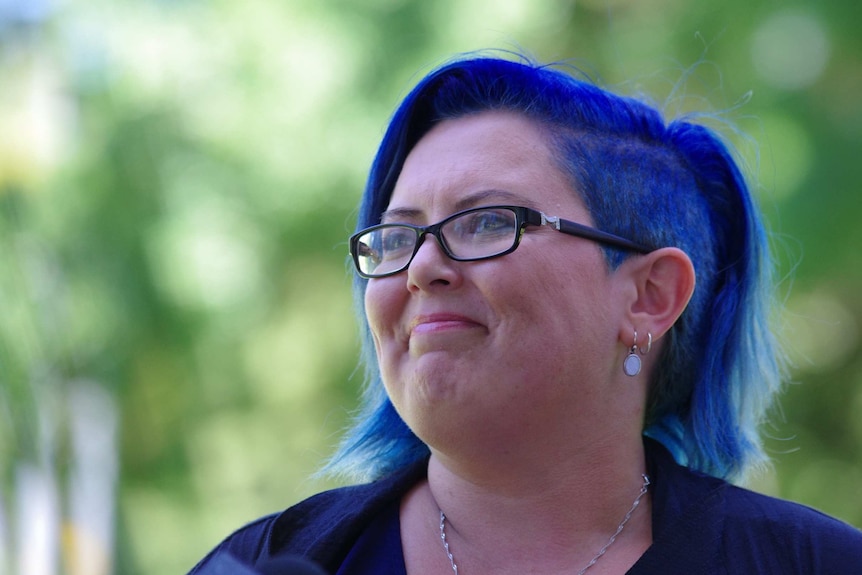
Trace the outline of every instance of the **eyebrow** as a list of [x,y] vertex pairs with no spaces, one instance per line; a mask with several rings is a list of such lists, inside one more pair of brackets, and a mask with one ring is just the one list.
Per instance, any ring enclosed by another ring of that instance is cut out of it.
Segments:
[[[523,196],[509,191],[498,189],[487,189],[471,193],[455,202],[453,214],[477,206],[489,200],[494,200],[498,203],[501,202],[512,205],[533,207],[533,203]],[[383,211],[380,217],[380,222],[387,222],[416,219],[422,215],[422,210],[414,208],[394,208],[394,209]]]

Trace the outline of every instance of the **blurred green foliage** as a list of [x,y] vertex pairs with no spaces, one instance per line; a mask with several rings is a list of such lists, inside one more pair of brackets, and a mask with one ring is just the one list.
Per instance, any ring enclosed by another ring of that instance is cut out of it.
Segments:
[[[648,94],[673,114],[706,109],[726,118],[751,137],[730,133],[758,182],[757,193],[773,231],[781,284],[776,325],[788,349],[793,379],[767,432],[776,466],[753,483],[757,489],[804,502],[862,526],[862,270],[859,183],[862,179],[862,40],[858,5],[851,0],[811,3],[742,2],[688,3],[681,0],[440,0],[348,0],[275,2],[270,0],[68,0],[61,3],[20,1],[0,5],[0,417],[0,518],[14,516],[16,477],[23,461],[48,466],[62,485],[75,456],[67,435],[71,389],[84,378],[111,392],[120,415],[115,530],[118,538],[102,549],[116,572],[132,574],[183,572],[234,527],[328,486],[309,477],[333,448],[354,404],[361,379],[345,243],[371,158],[391,110],[421,73],[457,52],[494,47],[528,52],[543,61],[566,60],[618,92]],[[76,572],[65,537],[61,572]]]

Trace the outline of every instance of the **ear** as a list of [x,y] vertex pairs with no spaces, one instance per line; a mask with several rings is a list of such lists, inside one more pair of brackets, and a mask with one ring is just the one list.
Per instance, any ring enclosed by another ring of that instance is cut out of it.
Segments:
[[654,342],[668,331],[685,309],[693,293],[695,286],[695,275],[693,263],[681,249],[670,247],[659,249],[643,256],[629,259],[623,264],[634,289],[628,292],[631,296],[627,313],[629,325],[621,326],[622,341],[627,341],[631,339],[632,328],[643,334],[650,332]]

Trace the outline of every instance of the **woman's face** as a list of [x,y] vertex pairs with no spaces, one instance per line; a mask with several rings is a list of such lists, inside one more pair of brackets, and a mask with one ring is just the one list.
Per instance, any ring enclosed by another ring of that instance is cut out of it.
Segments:
[[[516,252],[490,260],[460,263],[446,258],[433,236],[427,236],[406,272],[369,281],[364,303],[386,389],[401,418],[432,448],[463,440],[466,433],[487,434],[498,444],[535,434],[567,433],[602,424],[606,406],[614,403],[612,381],[619,380],[624,347],[618,340],[623,309],[613,303],[619,290],[597,244],[547,228],[528,227]],[[527,206],[552,215],[591,225],[591,219],[570,182],[556,166],[541,130],[530,121],[513,113],[489,112],[442,122],[418,142],[407,158],[382,221],[429,225],[469,207],[500,204]]]

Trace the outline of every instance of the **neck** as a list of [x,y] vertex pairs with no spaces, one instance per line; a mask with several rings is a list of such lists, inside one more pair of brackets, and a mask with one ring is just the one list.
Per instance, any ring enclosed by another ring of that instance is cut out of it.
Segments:
[[[582,575],[602,558],[610,547],[614,544],[630,520],[637,509],[641,501],[648,492],[650,481],[646,475],[642,475],[643,483],[641,489],[632,504],[629,510],[625,515],[608,541],[578,573],[578,575]],[[446,532],[446,518],[442,509],[439,514],[440,520],[439,526],[441,539],[445,553],[455,574],[458,575],[458,569],[456,561],[449,544]]]
[[[460,463],[435,452],[429,463],[426,512],[434,517],[442,510],[446,516],[448,539],[460,564],[471,563],[489,572],[499,572],[539,561],[545,561],[548,568],[576,572],[590,561],[616,531],[640,493],[644,483],[645,465],[642,440],[623,442],[616,438],[605,445],[556,459],[557,464],[538,466],[531,462],[508,458],[505,466],[483,467],[477,462]],[[651,542],[650,500],[647,495],[639,503],[608,556],[615,556],[625,561],[631,557],[637,558]],[[605,566],[612,565],[612,560],[602,559]]]
[[618,494],[615,487],[624,492],[626,481],[637,481],[646,471],[643,437],[638,433],[608,435],[586,446],[569,444],[575,442],[547,441],[547,445],[535,447],[527,444],[521,451],[515,446],[503,445],[480,452],[460,453],[441,452],[433,448],[429,467],[429,481],[433,487],[443,488],[454,496],[461,495],[470,499],[478,497],[511,498],[520,501],[528,501],[535,497],[557,500],[560,495],[575,500],[593,501],[604,496],[613,500]]

